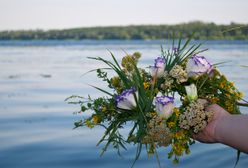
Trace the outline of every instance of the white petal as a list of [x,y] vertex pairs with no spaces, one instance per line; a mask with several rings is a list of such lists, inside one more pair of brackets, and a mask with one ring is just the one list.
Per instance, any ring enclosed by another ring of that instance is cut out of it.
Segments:
[[196,84],[192,84],[188,86],[185,86],[185,91],[186,89],[187,96],[190,101],[193,101],[197,99],[197,89],[195,85]]
[[[122,109],[131,110],[136,107],[136,103],[135,98],[133,94],[130,94],[126,96],[125,99],[119,102],[118,101],[117,107]],[[137,99],[138,97],[138,92],[135,92]]]
[[173,103],[169,103],[165,105],[160,104],[156,104],[156,110],[160,117],[165,118],[169,118],[171,115],[173,111],[174,106]]

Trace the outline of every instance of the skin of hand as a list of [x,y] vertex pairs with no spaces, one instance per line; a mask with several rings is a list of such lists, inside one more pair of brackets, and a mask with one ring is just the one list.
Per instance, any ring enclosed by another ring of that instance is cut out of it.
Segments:
[[206,126],[203,131],[199,132],[198,134],[194,134],[193,137],[195,139],[201,142],[206,143],[217,143],[219,142],[217,138],[216,131],[216,127],[218,124],[223,118],[231,116],[231,114],[230,114],[217,104],[214,104],[209,106],[205,109],[208,111],[213,111],[214,113],[214,115],[212,120],[209,124],[208,122],[207,128]]
[[204,143],[221,143],[229,146],[239,150],[244,153],[248,154],[248,115],[232,115],[230,114],[217,104],[214,104],[209,106],[205,109],[208,111],[213,111],[214,115],[212,121],[208,123],[208,124],[202,131],[197,134],[194,134],[193,137],[194,139]]

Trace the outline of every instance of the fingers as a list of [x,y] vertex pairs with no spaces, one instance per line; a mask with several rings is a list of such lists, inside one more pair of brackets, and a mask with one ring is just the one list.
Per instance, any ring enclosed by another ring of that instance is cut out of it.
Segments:
[[205,135],[201,132],[200,132],[196,134],[193,134],[192,137],[193,139],[203,143],[206,143],[205,139],[207,139],[203,136]]
[[227,112],[227,111],[220,106],[216,104],[213,104],[207,107],[206,108],[207,111],[213,111],[215,115],[216,118],[217,116],[217,118],[221,116],[231,115]]
[[204,132],[200,132],[196,134],[193,134],[192,137],[193,139],[203,143],[213,143],[217,142],[213,140],[213,138],[208,135]]

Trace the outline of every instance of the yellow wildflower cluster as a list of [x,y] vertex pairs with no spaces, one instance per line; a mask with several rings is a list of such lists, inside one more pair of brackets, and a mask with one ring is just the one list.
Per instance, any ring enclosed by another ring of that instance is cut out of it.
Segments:
[[234,105],[231,101],[227,100],[228,101],[225,101],[226,110],[231,113],[233,113],[234,109]]
[[235,95],[238,99],[239,100],[244,96],[242,92],[235,92]]
[[174,134],[174,138],[178,139],[176,140],[181,140],[185,138],[186,131],[185,130],[181,130],[179,131]]
[[182,156],[183,154],[184,153],[189,154],[190,152],[188,144],[190,138],[189,137],[188,131],[186,130],[181,130],[179,131],[175,133],[174,132],[172,143],[172,149],[170,153],[169,154],[169,158],[171,158],[174,154],[175,158],[173,162],[174,164],[178,163],[178,159],[177,158],[178,156]]
[[180,112],[179,108],[176,108],[176,106],[173,110],[173,111],[176,115],[178,118],[180,114]]
[[175,155],[180,156],[182,156],[184,152],[185,151],[186,151],[185,145],[180,143],[175,143],[177,144],[172,144],[172,150],[173,150]]
[[175,127],[176,125],[176,123],[172,121],[168,122],[167,124],[170,129]]
[[223,77],[222,80],[222,82],[220,84],[220,88],[227,90],[233,90],[234,88],[234,82],[230,82],[224,79],[227,79]]
[[88,128],[93,128],[94,127],[93,123],[89,120],[87,120],[86,119],[85,124]]
[[134,70],[134,66],[137,64],[138,60],[141,56],[142,55],[138,52],[136,52],[132,55],[126,55],[126,56],[122,58],[122,60],[121,64],[125,71],[126,70],[128,72],[130,72]]
[[236,103],[237,101],[242,99],[243,95],[243,93],[238,91],[235,87],[234,84],[234,82],[230,82],[222,75],[220,79],[221,81],[219,86],[222,91],[224,97],[227,97],[222,102],[223,107],[229,112],[232,113],[236,113],[237,109],[236,107]]
[[224,78],[222,78],[222,82],[220,84],[220,88],[226,91],[226,93],[227,91],[226,96],[230,98],[232,96],[233,96],[239,100],[243,97],[243,93],[238,91],[237,90],[234,85],[234,82],[230,82],[228,81]]
[[113,88],[115,88],[118,93],[122,92],[123,89],[122,84],[120,77],[116,76],[115,76],[111,78],[110,81]]
[[211,102],[213,104],[215,104],[219,102],[221,100],[219,98],[214,96],[215,95],[209,95],[205,97],[207,98],[207,100]]
[[111,78],[111,82],[112,86],[117,87],[119,87],[121,79],[120,81],[120,77],[116,76],[115,76]]
[[150,86],[150,83],[148,82],[144,82],[143,85],[145,90],[148,90]]
[[105,106],[103,106],[101,111],[104,113],[107,112],[107,107]]
[[96,124],[100,123],[101,121],[101,119],[96,115],[94,115],[92,119],[93,123]]

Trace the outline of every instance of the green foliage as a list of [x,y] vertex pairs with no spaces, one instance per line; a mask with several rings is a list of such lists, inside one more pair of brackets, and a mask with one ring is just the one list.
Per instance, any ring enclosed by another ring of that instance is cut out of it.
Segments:
[[[62,40],[69,39],[73,40],[92,39],[102,40],[103,39],[123,39],[127,40],[134,39],[168,39],[173,32],[177,33],[181,33],[181,38],[186,38],[189,33],[196,32],[193,39],[199,39],[206,40],[204,39],[213,40],[248,40],[248,24],[242,24],[232,23],[228,25],[217,25],[213,23],[193,22],[181,24],[171,25],[152,25],[130,26],[102,27],[81,28],[58,30],[53,30],[45,31],[41,30],[15,31],[4,31],[0,32],[0,40]],[[179,35],[174,37],[179,39]]]

